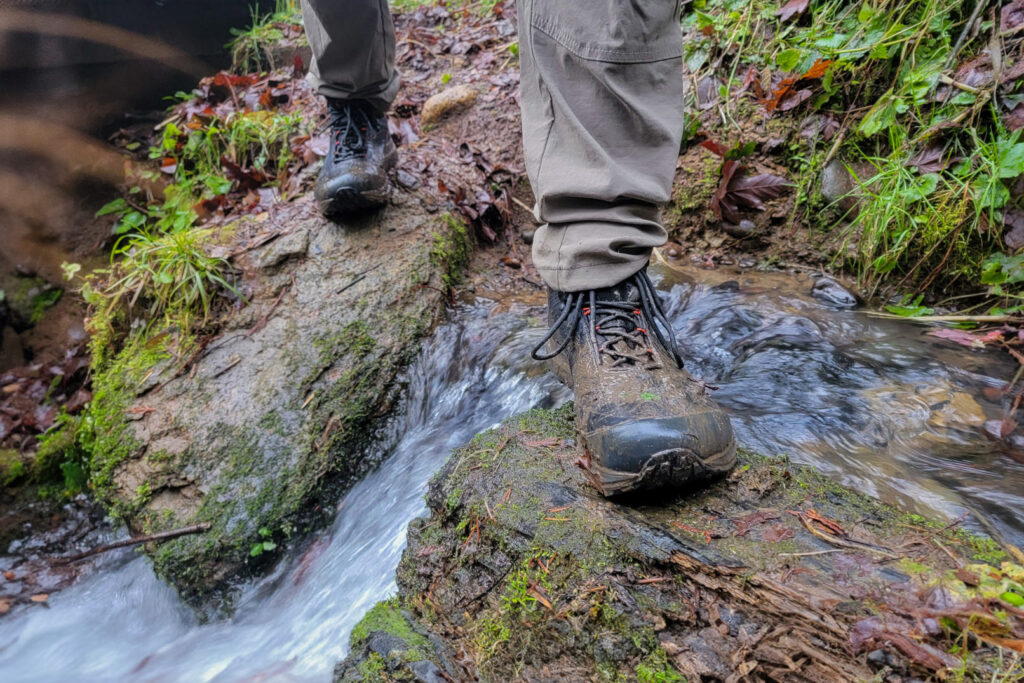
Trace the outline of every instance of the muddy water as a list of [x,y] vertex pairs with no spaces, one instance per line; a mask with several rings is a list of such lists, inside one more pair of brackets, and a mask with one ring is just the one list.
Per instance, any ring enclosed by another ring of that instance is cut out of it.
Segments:
[[[440,329],[407,376],[407,395],[383,445],[393,456],[339,502],[336,522],[269,577],[246,588],[235,618],[202,626],[153,575],[145,560],[127,551],[106,556],[95,574],[50,599],[50,609],[29,609],[0,621],[0,667],[5,681],[51,680],[71,676],[76,680],[329,680],[333,664],[345,654],[349,631],[367,609],[394,589],[393,577],[408,521],[424,511],[424,487],[451,449],[512,414],[536,406],[553,406],[569,398],[568,393],[527,359],[529,347],[542,333],[539,308],[498,307],[483,300],[463,308],[452,323]],[[913,507],[954,516],[969,506],[992,518],[1010,539],[1024,539],[1024,467],[992,446],[981,425],[999,416],[1000,406],[984,399],[985,387],[1000,387],[1013,368],[996,356],[945,345],[911,324],[871,319],[863,313],[829,308],[806,296],[811,282],[780,275],[658,270],[673,320],[693,370],[718,386],[717,397],[731,411],[742,445],[764,453],[782,453],[818,467],[857,488]]]

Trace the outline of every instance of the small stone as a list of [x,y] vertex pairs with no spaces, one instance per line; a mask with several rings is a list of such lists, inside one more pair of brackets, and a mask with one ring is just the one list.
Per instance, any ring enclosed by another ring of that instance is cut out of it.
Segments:
[[674,259],[678,259],[680,255],[678,248],[672,246],[667,248],[666,255],[670,258]]
[[740,268],[745,269],[751,269],[757,267],[757,261],[753,258],[748,257],[740,260],[738,264]]
[[535,231],[531,229],[527,229],[520,232],[520,236],[522,240],[525,244],[532,245],[534,239]]
[[464,111],[474,104],[478,96],[477,90],[467,85],[459,85],[445,90],[430,97],[424,104],[421,111],[421,122],[423,126],[433,125],[447,115]]
[[755,233],[757,229],[755,224],[748,219],[742,219],[739,224],[734,224],[723,222],[722,227],[727,234],[738,239],[743,239],[749,237]]
[[396,180],[399,186],[408,190],[416,190],[420,185],[420,181],[412,174],[403,169],[399,169],[396,174]]
[[816,299],[824,303],[840,308],[853,308],[857,306],[859,302],[857,296],[848,290],[836,280],[830,276],[822,275],[816,278],[811,291],[811,295]]

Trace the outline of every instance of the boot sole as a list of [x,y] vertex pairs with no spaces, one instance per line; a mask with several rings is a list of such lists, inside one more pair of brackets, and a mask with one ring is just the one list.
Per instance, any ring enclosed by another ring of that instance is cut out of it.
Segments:
[[615,497],[638,492],[648,492],[680,490],[708,483],[726,475],[736,464],[736,446],[734,442],[726,449],[703,459],[688,449],[672,449],[653,454],[639,472],[623,472],[604,467],[599,464],[591,464],[590,471],[594,483],[605,497]]
[[[734,441],[728,448],[704,458],[687,449],[671,449],[653,454],[640,472],[625,472],[607,468],[598,464],[591,464],[589,471],[596,487],[606,497],[614,497],[642,491],[651,492],[685,488],[708,483],[725,475],[735,466],[737,446]],[[569,365],[562,354],[548,361],[551,369],[563,384],[572,387]],[[580,434],[583,447],[587,448],[586,439]]]

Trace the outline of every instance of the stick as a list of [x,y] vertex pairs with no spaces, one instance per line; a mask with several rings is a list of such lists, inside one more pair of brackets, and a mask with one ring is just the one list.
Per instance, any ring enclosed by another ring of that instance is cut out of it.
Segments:
[[921,322],[976,322],[980,323],[987,322],[1020,322],[1024,320],[1021,316],[1003,315],[981,315],[977,316],[965,315],[941,315],[919,316],[903,316],[877,311],[866,311],[867,316],[873,317]]
[[211,523],[202,523],[190,526],[158,533],[125,539],[108,544],[99,546],[92,549],[67,558],[58,558],[54,561],[59,564],[64,564],[78,561],[85,558],[115,549],[132,546],[153,541],[165,540],[206,531],[211,527]]

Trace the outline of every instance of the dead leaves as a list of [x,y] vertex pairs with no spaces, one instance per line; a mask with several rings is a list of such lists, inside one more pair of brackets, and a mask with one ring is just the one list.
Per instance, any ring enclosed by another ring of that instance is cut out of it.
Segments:
[[794,17],[802,14],[809,7],[809,0],[788,0],[776,13],[782,22],[788,21]]
[[[741,219],[740,206],[762,211],[765,207],[764,202],[782,196],[790,185],[784,178],[771,174],[748,175],[746,169],[737,160],[726,158],[722,166],[722,178],[710,201],[710,207],[720,221],[739,223]],[[721,145],[708,139],[701,145],[722,156],[726,156]]]
[[84,386],[89,361],[85,347],[73,347],[66,350],[61,360],[47,363],[36,363],[12,369],[0,376],[0,447],[18,449],[31,444],[35,437],[52,427],[61,409],[73,414],[81,410],[93,396]]
[[[811,91],[807,89],[797,91],[796,87],[802,82],[821,79],[831,65],[832,61],[819,59],[805,72],[797,76],[788,77],[781,80],[773,90],[771,96],[760,101],[769,113],[778,109],[785,111],[795,108],[799,104],[811,97]],[[787,103],[787,99],[796,99],[795,103]]]

